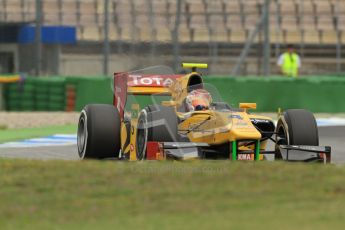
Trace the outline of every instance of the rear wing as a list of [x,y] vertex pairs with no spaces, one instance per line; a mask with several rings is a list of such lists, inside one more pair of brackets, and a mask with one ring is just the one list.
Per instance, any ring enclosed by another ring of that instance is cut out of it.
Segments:
[[167,95],[171,95],[169,88],[177,79],[182,77],[185,75],[146,75],[148,74],[142,75],[125,73],[114,73],[114,82],[113,80],[114,88],[114,96],[113,103],[118,109],[120,116],[123,120],[124,109],[126,104],[127,95],[149,95],[158,94]]

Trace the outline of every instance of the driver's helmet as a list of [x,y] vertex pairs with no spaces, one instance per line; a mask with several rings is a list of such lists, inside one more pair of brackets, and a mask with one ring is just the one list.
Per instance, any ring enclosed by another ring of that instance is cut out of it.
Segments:
[[205,110],[209,109],[209,107],[212,101],[212,98],[210,94],[207,90],[203,89],[197,89],[192,91],[187,95],[186,99],[186,103],[189,110],[190,111],[198,111]]

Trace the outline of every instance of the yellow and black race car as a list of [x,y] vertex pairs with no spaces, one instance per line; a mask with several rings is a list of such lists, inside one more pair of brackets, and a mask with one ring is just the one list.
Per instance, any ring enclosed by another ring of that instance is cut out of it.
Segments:
[[[166,74],[149,74],[144,71],[131,73],[115,73],[112,84],[114,92],[114,105],[95,104],[87,105],[82,111],[79,119],[78,130],[78,152],[81,159],[91,158],[101,159],[106,158],[114,158],[131,160],[196,159],[262,160],[271,154],[277,159],[292,161],[305,161],[330,162],[331,148],[327,146],[319,146],[319,140],[317,126],[313,114],[308,111],[300,109],[286,110],[279,118],[277,124],[269,117],[252,114],[247,110],[256,108],[256,103],[240,103],[238,109],[232,108],[222,100],[216,89],[212,86],[204,83],[202,75],[195,70],[199,68],[207,68],[207,64],[189,63],[184,63],[182,67],[193,69],[190,73],[184,75]],[[151,97],[151,104],[143,106],[134,99],[141,96]],[[274,144],[269,151],[269,140]]]

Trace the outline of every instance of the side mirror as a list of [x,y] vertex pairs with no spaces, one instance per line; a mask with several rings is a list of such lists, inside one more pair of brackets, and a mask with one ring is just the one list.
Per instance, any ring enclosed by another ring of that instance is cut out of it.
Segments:
[[255,109],[257,108],[256,103],[239,103],[239,108],[244,109],[245,112],[247,112],[247,109]]

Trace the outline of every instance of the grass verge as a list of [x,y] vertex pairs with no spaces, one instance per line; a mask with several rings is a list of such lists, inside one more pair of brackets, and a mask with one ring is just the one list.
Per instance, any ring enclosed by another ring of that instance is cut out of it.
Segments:
[[61,126],[50,126],[34,128],[14,129],[0,129],[0,143],[30,138],[40,137],[50,135],[61,133],[62,134],[71,134],[76,133],[77,129],[77,125],[63,125]]
[[0,159],[0,229],[150,229],[296,229],[343,229],[345,214],[345,168],[341,167],[310,164],[293,164],[277,162],[241,163],[203,161],[193,162],[140,162],[78,161],[74,162],[58,161],[37,161]]

